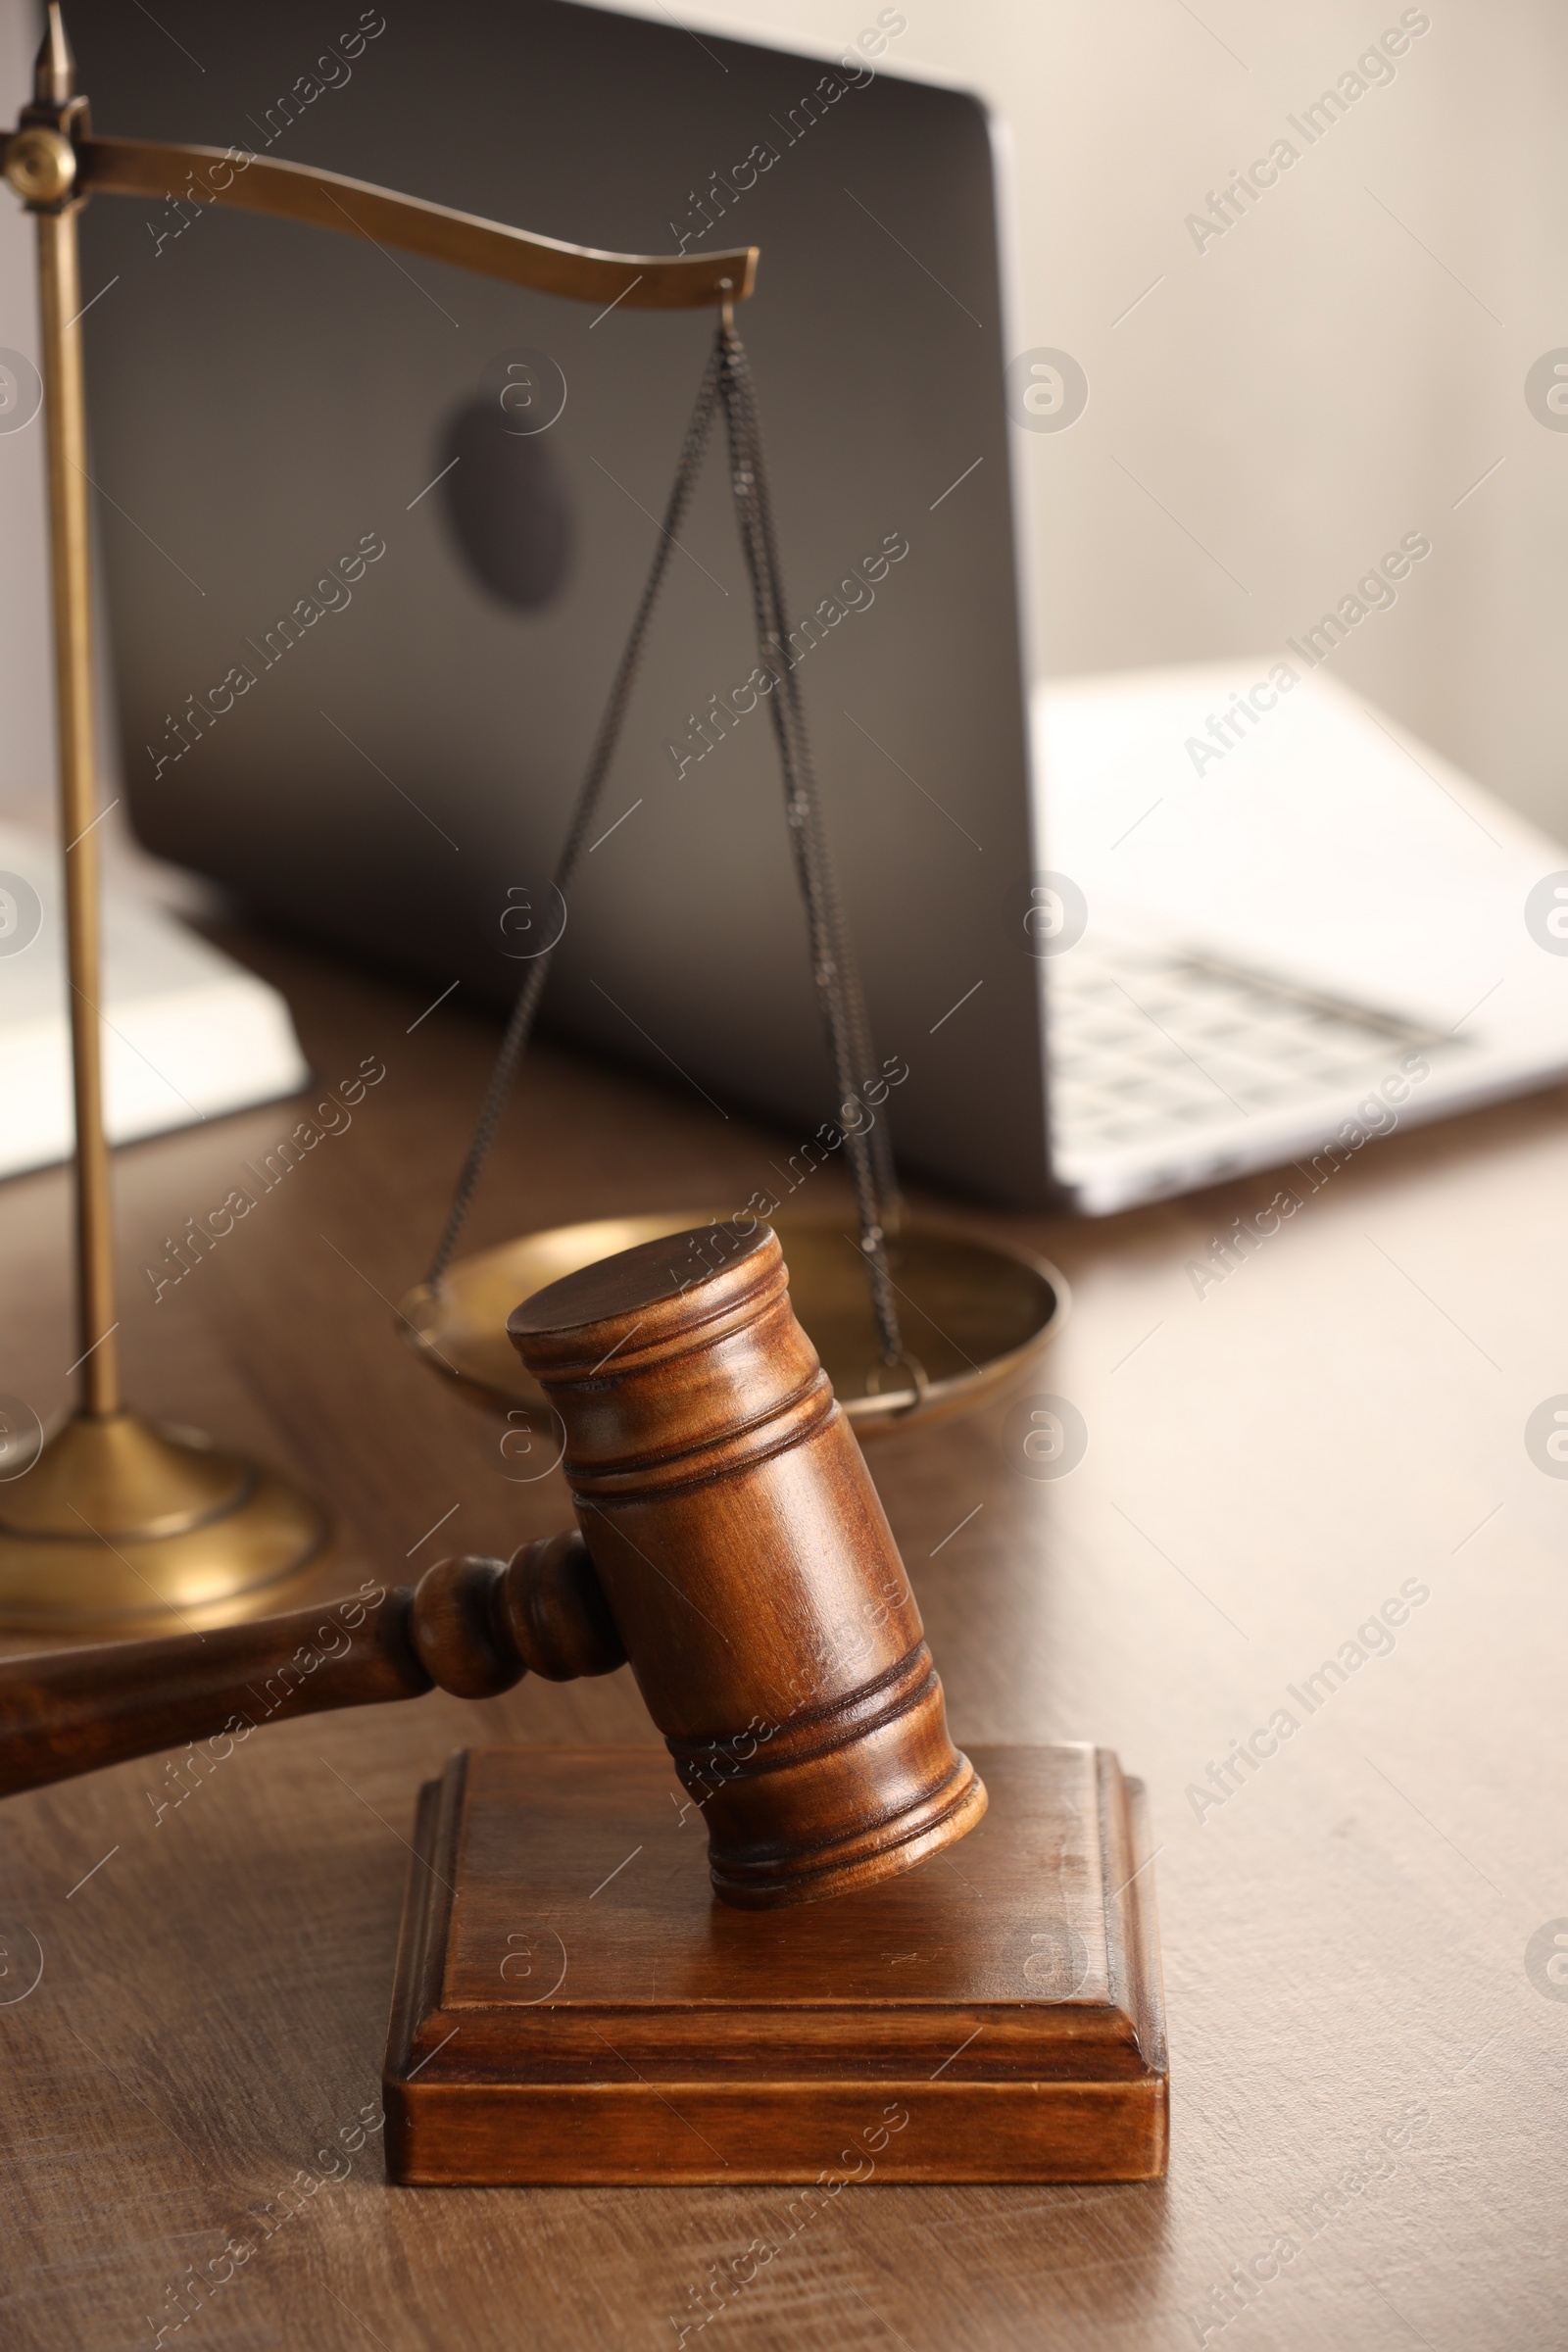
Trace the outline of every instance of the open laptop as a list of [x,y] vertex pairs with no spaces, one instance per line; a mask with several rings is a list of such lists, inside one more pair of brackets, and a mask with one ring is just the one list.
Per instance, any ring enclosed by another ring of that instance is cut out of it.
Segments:
[[[759,382],[805,698],[879,1050],[907,1073],[889,1104],[902,1162],[956,1190],[1025,1206],[1057,1196],[1102,1211],[1308,1149],[1409,1055],[1429,1065],[1397,1106],[1407,1119],[1537,1082],[1568,1065],[1568,973],[1524,931],[1524,895],[1563,855],[1476,801],[1503,863],[1451,854],[1445,828],[1475,790],[1393,740],[1369,802],[1360,783],[1380,726],[1307,675],[1246,742],[1224,678],[1111,681],[1054,691],[1030,717],[1005,369],[1020,354],[1007,313],[997,128],[973,97],[898,74],[904,14],[879,8],[840,55],[818,58],[551,0],[469,0],[456,45],[449,13],[364,11],[352,35],[324,47],[309,0],[225,15],[168,0],[156,20],[111,0],[72,0],[81,82],[103,130],[255,147],[585,243],[643,252],[756,241],[760,290],[740,317]],[[234,887],[263,911],[469,1002],[510,1003],[521,978],[514,908],[540,904],[642,577],[712,324],[700,315],[590,312],[306,228],[202,209],[174,189],[164,206],[98,200],[84,215],[89,395],[128,800],[142,842]],[[720,1115],[744,1105],[812,1134],[833,1102],[765,713],[741,708],[756,651],[733,519],[715,457],[681,542],[550,985],[547,1026],[693,1089]],[[1442,951],[1484,919],[1490,944],[1473,1012],[1453,1004]],[[1197,775],[1186,745],[1214,715],[1224,759]],[[1361,935],[1369,874],[1383,893],[1382,957]],[[1449,912],[1429,938],[1432,853]],[[1242,868],[1277,871],[1269,910]]]
[[[1568,1077],[1568,854],[1348,688],[1284,653],[1249,662],[1083,679],[1041,690],[1035,704],[1038,765],[1050,788],[1045,823],[1063,919],[1035,942],[1046,967],[1054,1169],[1080,1206],[1093,1213],[1298,1159],[1312,1183],[1378,1135]],[[1263,683],[1250,721],[1216,726]]]

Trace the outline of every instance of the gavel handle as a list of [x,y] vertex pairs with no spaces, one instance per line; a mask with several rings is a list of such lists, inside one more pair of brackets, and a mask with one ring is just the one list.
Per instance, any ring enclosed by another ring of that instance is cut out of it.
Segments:
[[464,1697],[493,1696],[532,1672],[556,1681],[606,1673],[622,1663],[626,1654],[581,1537],[574,1531],[526,1545],[508,1563],[466,1556],[439,1563],[415,1588],[368,1585],[347,1600],[207,1633],[16,1657],[0,1663],[0,1797],[194,1740],[242,1740],[268,1721],[420,1695],[436,1686]]

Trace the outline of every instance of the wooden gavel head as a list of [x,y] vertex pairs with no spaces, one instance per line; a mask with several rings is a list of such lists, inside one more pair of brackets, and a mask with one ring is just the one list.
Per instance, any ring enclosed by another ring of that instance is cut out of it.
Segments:
[[580,1531],[529,1543],[510,1561],[459,1557],[434,1566],[414,1590],[368,1584],[349,1602],[190,1636],[0,1661],[0,1796],[201,1739],[216,1759],[270,1720],[444,1690],[472,1699],[500,1693],[530,1672],[556,1680],[608,1673],[627,1659],[709,1834],[712,1885],[728,1903],[754,1907],[812,1900],[903,1871],[965,1833],[985,1811],[985,1788],[948,1736],[943,1695],[904,1569],[855,1438],[789,1299],[787,1271],[771,1230],[730,1222],[648,1244],[589,1266],[528,1298],[510,1318],[510,1336],[561,1413]]
[[564,1466],[598,1581],[649,1709],[708,1825],[712,1885],[726,1902],[755,1908],[843,1892],[910,1867],[966,1833],[985,1811],[985,1788],[948,1733],[943,1692],[898,1550],[853,1432],[791,1304],[780,1244],[767,1226],[730,1222],[642,1245],[567,1276],[523,1301],[509,1318],[509,1335],[565,1424]]

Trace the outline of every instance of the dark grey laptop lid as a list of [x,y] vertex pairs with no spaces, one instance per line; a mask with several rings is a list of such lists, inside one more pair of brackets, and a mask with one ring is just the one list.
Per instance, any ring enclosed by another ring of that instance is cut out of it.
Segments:
[[[758,377],[804,692],[880,1053],[909,1069],[890,1102],[902,1160],[968,1191],[1028,1201],[1046,1186],[1038,965],[1021,948],[1031,852],[992,160],[984,111],[966,95],[547,0],[344,17],[331,43],[304,0],[222,14],[168,0],[157,22],[113,0],[73,0],[71,29],[99,129],[255,147],[581,242],[633,251],[759,243],[759,295],[739,315]],[[523,888],[536,913],[642,579],[713,321],[704,314],[594,313],[318,232],[185,204],[100,199],[84,222],[90,401],[130,810],[146,845],[234,886],[261,910],[428,981],[504,1004],[516,989]],[[765,705],[744,710],[756,649],[717,442],[654,633],[603,810],[610,833],[583,862],[545,1015],[558,1032],[810,1132],[833,1107]],[[510,354],[514,418],[565,405],[542,433],[495,429]]]

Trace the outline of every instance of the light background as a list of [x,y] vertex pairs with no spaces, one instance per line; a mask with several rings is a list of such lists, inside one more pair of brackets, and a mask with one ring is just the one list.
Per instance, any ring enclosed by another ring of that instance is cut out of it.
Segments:
[[[1568,596],[1568,434],[1544,429],[1525,406],[1530,364],[1568,339],[1560,224],[1568,208],[1568,17],[1549,0],[1432,0],[1430,31],[1224,236],[1198,252],[1185,219],[1280,135],[1304,144],[1284,122],[1333,84],[1402,13],[1389,0],[907,0],[885,63],[968,83],[1001,109],[1012,126],[1020,302],[1016,345],[1066,348],[1089,372],[1091,405],[1067,433],[1017,435],[1039,588],[1031,625],[1036,667],[1049,675],[1274,651],[1332,608],[1404,531],[1425,531],[1435,553],[1332,659],[1337,672],[1559,837],[1568,836],[1568,782],[1558,715]],[[39,430],[0,435],[0,808],[36,808],[47,797],[52,757]],[[877,17],[872,0],[692,0],[680,22],[809,44],[845,45]],[[11,204],[0,205],[0,344],[36,352],[28,225]],[[25,92],[36,27],[29,0],[0,0],[0,77],[10,114]]]

